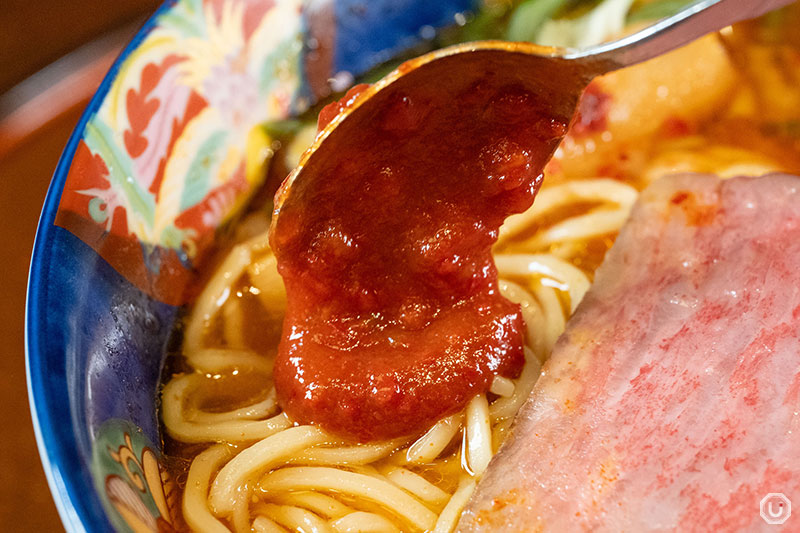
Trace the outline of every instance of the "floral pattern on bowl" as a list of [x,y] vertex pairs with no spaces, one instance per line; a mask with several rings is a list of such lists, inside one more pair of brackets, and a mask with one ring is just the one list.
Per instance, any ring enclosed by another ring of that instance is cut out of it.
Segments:
[[73,132],[55,172],[43,209],[31,260],[26,317],[26,362],[31,411],[43,466],[66,531],[170,531],[180,526],[173,483],[162,464],[156,405],[161,367],[180,306],[188,302],[191,284],[220,227],[233,219],[264,179],[272,142],[263,123],[296,115],[331,91],[328,80],[348,81],[418,43],[434,29],[453,24],[455,15],[476,6],[473,0],[169,0],[149,19],[113,66]]
[[184,0],[157,18],[155,27],[120,65],[118,74],[102,104],[87,123],[63,191],[56,222],[89,244],[120,272],[146,293],[170,304],[184,303],[183,292],[195,264],[212,241],[215,230],[232,216],[264,178],[271,143],[261,124],[288,117],[301,84],[300,71],[303,34],[300,0],[283,0],[271,6],[266,2]]
[[105,423],[96,437],[92,465],[96,488],[117,531],[134,533],[175,531],[178,519],[179,495],[175,481],[160,461],[160,453],[139,428],[127,421],[115,419]]

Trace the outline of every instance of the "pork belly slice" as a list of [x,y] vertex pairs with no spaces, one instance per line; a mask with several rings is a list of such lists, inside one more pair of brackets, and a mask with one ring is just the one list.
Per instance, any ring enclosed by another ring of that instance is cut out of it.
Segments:
[[[758,178],[738,178],[722,181],[713,176],[687,175],[662,179],[645,190],[595,278],[595,283],[571,318],[529,400],[521,410],[509,438],[490,465],[459,523],[459,531],[761,531],[800,531],[800,177],[776,174]],[[781,526],[767,525],[759,515],[760,501],[769,493],[783,493],[796,504],[795,513]]]

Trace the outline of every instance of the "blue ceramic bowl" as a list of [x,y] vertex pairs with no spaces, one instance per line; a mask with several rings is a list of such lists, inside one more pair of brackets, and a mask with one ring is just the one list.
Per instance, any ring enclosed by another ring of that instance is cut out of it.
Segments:
[[262,124],[297,115],[326,93],[329,78],[347,81],[414,44],[437,28],[451,25],[456,14],[474,7],[475,0],[181,0],[166,3],[150,18],[114,64],[72,134],[53,177],[40,220],[30,270],[26,324],[27,371],[31,409],[41,457],[55,502],[67,531],[156,531],[172,523],[177,502],[175,485],[162,465],[156,404],[159,376],[168,339],[181,307],[190,301],[193,281],[218,228],[234,216],[262,181],[272,139]]

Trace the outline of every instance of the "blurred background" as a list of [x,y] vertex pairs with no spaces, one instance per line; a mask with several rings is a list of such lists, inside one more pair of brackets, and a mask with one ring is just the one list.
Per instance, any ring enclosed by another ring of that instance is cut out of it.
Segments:
[[27,273],[38,217],[50,179],[62,150],[80,115],[114,59],[145,19],[160,4],[159,0],[3,0],[0,12],[0,209],[0,247],[3,251],[2,277],[5,289],[0,302],[0,337],[3,351],[0,355],[0,414],[3,420],[0,442],[0,530],[20,532],[63,531],[47,486],[36,447],[27,399],[24,357],[24,316]]

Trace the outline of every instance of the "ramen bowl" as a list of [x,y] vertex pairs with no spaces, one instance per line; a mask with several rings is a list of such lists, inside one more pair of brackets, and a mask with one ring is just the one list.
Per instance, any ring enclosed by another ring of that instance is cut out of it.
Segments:
[[160,373],[174,323],[191,297],[199,265],[208,257],[218,230],[231,221],[264,179],[273,140],[264,124],[298,115],[339,86],[344,87],[365,71],[422,42],[475,4],[467,0],[420,1],[358,0],[307,2],[296,0],[180,0],[164,4],[143,26],[112,67],[73,132],[53,176],[40,219],[30,270],[26,324],[27,372],[31,410],[43,466],[62,521],[68,531],[157,531],[173,526],[178,502],[176,484],[163,464],[157,406]]

